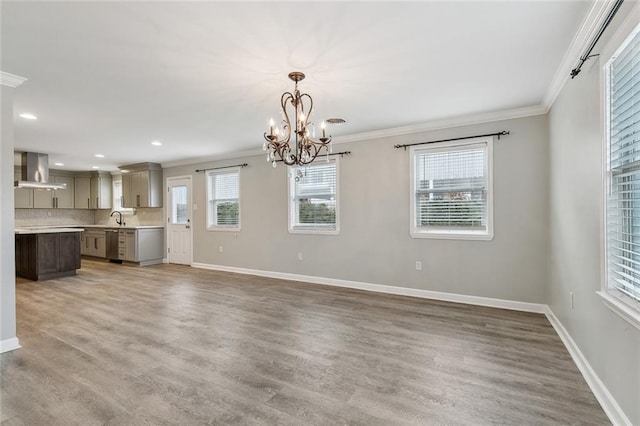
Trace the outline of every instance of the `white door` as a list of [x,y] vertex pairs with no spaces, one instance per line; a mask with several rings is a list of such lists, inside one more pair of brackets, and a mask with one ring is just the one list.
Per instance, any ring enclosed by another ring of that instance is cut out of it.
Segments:
[[168,198],[168,225],[167,230],[168,252],[168,262],[171,263],[190,265],[192,261],[192,247],[191,208],[192,204],[191,199],[191,177],[167,178]]

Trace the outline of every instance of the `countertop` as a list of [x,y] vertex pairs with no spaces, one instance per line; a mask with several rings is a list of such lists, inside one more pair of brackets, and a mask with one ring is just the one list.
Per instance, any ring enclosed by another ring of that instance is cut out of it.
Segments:
[[14,230],[15,234],[32,234],[53,233],[81,232],[85,230],[82,228],[60,227],[43,227],[39,228],[15,228]]
[[[161,225],[145,225],[129,226],[110,225],[53,225],[45,226],[27,226],[15,228],[16,232],[25,230],[32,231],[36,231],[51,230],[47,232],[57,232],[54,230],[65,229],[73,229],[77,230],[82,231],[86,228],[101,229],[144,229],[165,228]],[[19,232],[22,233],[38,233],[36,232]],[[70,231],[63,231],[66,232],[72,232]]]
[[160,225],[143,225],[131,226],[127,225],[123,226],[120,226],[116,224],[117,225],[82,225],[83,228],[97,228],[120,229],[145,229],[160,228],[164,228],[164,226]]

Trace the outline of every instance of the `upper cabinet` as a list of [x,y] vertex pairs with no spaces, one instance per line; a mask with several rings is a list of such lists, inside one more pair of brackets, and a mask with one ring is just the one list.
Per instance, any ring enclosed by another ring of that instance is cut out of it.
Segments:
[[132,165],[120,167],[123,171],[122,178],[123,200],[122,205],[127,208],[150,207],[163,207],[162,176],[162,170],[160,165],[155,163],[141,163]]
[[112,178],[110,173],[102,171],[84,172],[75,176],[75,208],[80,209],[112,209]]
[[[29,188],[14,188],[14,196],[15,208],[33,208],[34,198],[34,190]],[[22,179],[22,175],[20,167],[14,167],[14,180],[17,181]]]
[[55,171],[50,169],[48,181],[54,183],[66,183],[66,189],[54,190],[33,189],[34,197],[33,208],[74,208],[74,196],[75,192],[74,185],[74,176],[68,172]]
[[91,176],[90,184],[91,208],[96,209],[112,209],[112,178],[110,173],[104,172],[93,172]]

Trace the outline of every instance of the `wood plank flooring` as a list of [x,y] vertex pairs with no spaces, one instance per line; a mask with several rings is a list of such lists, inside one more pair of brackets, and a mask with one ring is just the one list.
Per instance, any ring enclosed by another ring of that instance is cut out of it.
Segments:
[[169,265],[138,268],[84,260],[78,276],[42,282],[17,281],[18,336],[23,349],[1,355],[1,425],[216,425],[233,424],[324,425],[347,424],[374,425],[474,425],[497,424],[523,425],[610,424],[557,335],[543,315],[387,295]]

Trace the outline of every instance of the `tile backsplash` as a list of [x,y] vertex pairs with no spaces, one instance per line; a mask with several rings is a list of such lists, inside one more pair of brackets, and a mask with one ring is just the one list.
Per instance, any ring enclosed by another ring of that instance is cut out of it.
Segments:
[[95,223],[95,210],[59,209],[15,209],[15,226],[20,227],[58,225],[89,225]]
[[[50,209],[15,209],[15,227],[49,226],[62,225],[116,225],[115,217],[110,217],[111,210]],[[137,208],[134,213],[124,213],[123,217],[126,224],[131,226],[148,225],[164,225],[164,208]]]
[[[130,213],[123,213],[123,219],[126,224],[131,226],[148,225],[164,225],[164,208],[136,208],[134,214]],[[95,224],[102,225],[116,225],[115,217],[111,217],[111,210],[95,210]]]

